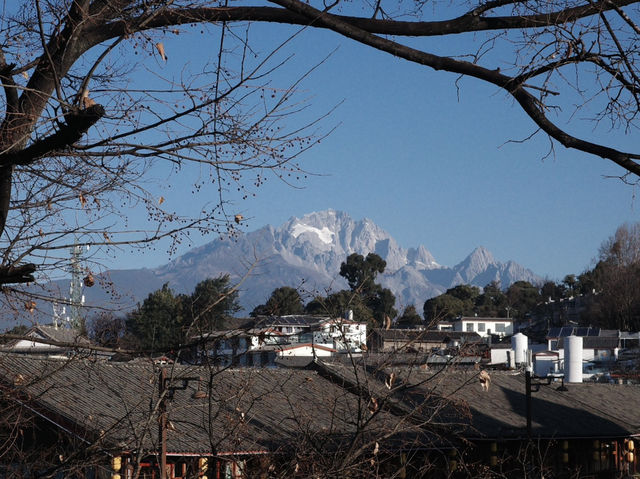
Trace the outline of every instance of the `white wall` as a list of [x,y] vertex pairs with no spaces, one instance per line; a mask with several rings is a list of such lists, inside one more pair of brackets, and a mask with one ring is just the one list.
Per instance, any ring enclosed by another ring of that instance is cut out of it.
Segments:
[[512,356],[514,353],[512,350],[504,348],[493,348],[490,350],[491,356],[491,364],[506,364],[508,360],[508,351],[511,351]]
[[[513,322],[511,321],[502,320],[497,319],[494,321],[483,318],[478,318],[476,319],[469,319],[459,320],[454,322],[454,331],[469,332],[475,332],[482,337],[487,337],[489,333],[502,336],[509,336],[513,334]],[[503,331],[498,331],[497,325],[503,325]],[[472,329],[468,329],[468,325],[472,325]]]
[[297,347],[285,349],[278,351],[278,356],[283,357],[304,357],[313,356],[315,351],[315,356],[320,357],[328,357],[333,355],[334,353],[323,348],[313,347],[310,345],[302,345]]

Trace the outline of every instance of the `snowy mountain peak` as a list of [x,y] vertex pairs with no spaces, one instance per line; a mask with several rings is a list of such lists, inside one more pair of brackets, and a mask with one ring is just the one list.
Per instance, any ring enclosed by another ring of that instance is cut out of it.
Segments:
[[418,269],[430,269],[439,268],[440,266],[436,261],[430,252],[421,244],[417,249],[411,248],[408,250],[407,257],[409,264],[414,265]]
[[480,269],[486,269],[486,267],[497,262],[496,261],[492,253],[482,246],[475,248],[465,261],[472,267]]
[[308,225],[304,223],[296,223],[291,230],[291,234],[296,238],[304,233],[309,233],[317,235],[321,241],[327,244],[333,243],[333,238],[335,234],[329,228],[325,226],[321,229]]
[[237,240],[217,240],[190,251],[176,260],[156,269],[110,272],[111,280],[116,284],[120,283],[138,301],[167,282],[177,293],[190,292],[200,280],[231,273],[231,281],[239,281],[243,274],[242,265],[257,261],[252,274],[243,280],[239,299],[246,312],[265,302],[273,290],[282,286],[301,287],[311,296],[320,291],[336,291],[347,287],[346,281],[339,275],[340,266],[352,252],[363,255],[373,252],[381,256],[387,264],[384,274],[378,276],[379,283],[396,294],[399,309],[412,304],[420,310],[426,300],[460,283],[471,284],[482,287],[495,279],[505,287],[518,280],[536,282],[540,280],[534,273],[513,262],[501,263],[484,247],[477,248],[462,262],[452,268],[440,265],[424,246],[406,249],[400,247],[393,237],[370,219],[354,220],[346,213],[332,210],[306,214],[301,218],[293,217],[279,227],[267,226],[240,236]]

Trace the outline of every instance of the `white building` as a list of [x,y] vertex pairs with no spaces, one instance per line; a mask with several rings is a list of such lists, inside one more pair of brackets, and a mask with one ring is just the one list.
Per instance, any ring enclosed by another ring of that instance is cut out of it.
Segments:
[[307,357],[311,356],[316,357],[327,357],[332,356],[337,353],[336,349],[331,348],[317,344],[305,343],[301,344],[286,346],[282,346],[277,352],[278,357],[284,358],[293,356],[302,357]]
[[339,351],[362,352],[362,345],[366,345],[367,335],[367,328],[366,323],[361,323],[346,319],[337,318],[322,321],[318,324],[318,328],[313,333],[313,343],[324,345],[331,347]]
[[81,351],[86,354],[87,350],[83,348],[87,348],[91,344],[88,338],[82,335],[78,330],[50,325],[37,325],[30,328],[23,336],[31,339],[20,339],[13,340],[2,346],[2,350],[50,356],[56,356],[65,357]]
[[579,327],[565,326],[550,329],[547,335],[547,344],[548,350],[558,352],[561,360],[564,359],[564,347],[566,338],[570,336],[583,337],[582,355],[583,361],[596,361],[605,362],[618,360],[617,359],[621,344],[621,333],[617,330],[609,330],[591,327]]
[[479,317],[462,317],[452,321],[453,331],[466,332],[474,332],[482,337],[486,337],[490,335],[507,336],[513,335],[513,319],[501,318]]
[[311,316],[292,315],[276,317],[262,318],[253,328],[211,332],[191,339],[198,344],[192,355],[194,361],[201,362],[206,358],[222,365],[235,365],[244,366],[273,364],[274,357],[293,356],[324,356],[346,352],[361,353],[366,342],[367,329],[365,324],[348,319]]

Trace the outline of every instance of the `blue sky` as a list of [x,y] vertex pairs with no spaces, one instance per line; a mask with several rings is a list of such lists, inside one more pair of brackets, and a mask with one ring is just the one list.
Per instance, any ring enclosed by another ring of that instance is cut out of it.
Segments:
[[[556,145],[555,155],[544,159],[550,144],[542,134],[525,143],[508,143],[527,137],[535,130],[533,124],[503,92],[471,79],[462,79],[456,89],[456,76],[422,67],[367,48],[327,32],[304,31],[282,52],[296,55],[274,77],[271,85],[285,87],[332,52],[331,56],[302,83],[299,94],[310,99],[310,107],[299,117],[300,121],[321,115],[333,107],[337,109],[321,124],[326,131],[336,126],[336,131],[302,157],[302,166],[313,174],[295,189],[272,177],[257,191],[257,197],[236,203],[235,210],[248,218],[243,228],[248,232],[269,224],[278,226],[293,216],[331,208],[349,213],[354,219],[369,218],[388,231],[404,247],[426,246],[439,263],[450,266],[460,261],[477,246],[486,246],[500,260],[512,259],[539,274],[557,280],[570,273],[580,273],[591,265],[599,246],[621,223],[639,221],[636,189],[608,176],[622,173],[607,161]],[[170,62],[162,68],[178,70],[195,55],[202,55],[203,36],[197,35],[164,40]],[[109,268],[154,267],[169,261],[162,247],[144,254],[123,255],[105,265]],[[617,131],[596,130],[577,116],[572,130],[590,138],[616,138],[617,144],[630,149],[636,145],[635,134],[626,137]],[[265,50],[288,33],[280,26],[266,26],[255,30],[254,45]],[[174,177],[172,190],[181,193],[165,193],[169,201],[184,201],[184,191],[189,191],[188,177]],[[195,237],[191,247],[216,239]],[[184,244],[178,252],[185,252],[189,246]],[[188,200],[198,209],[197,200]]]

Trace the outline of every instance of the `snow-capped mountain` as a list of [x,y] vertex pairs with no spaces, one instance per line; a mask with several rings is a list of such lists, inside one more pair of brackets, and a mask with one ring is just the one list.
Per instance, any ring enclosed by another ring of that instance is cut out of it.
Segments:
[[[400,309],[413,303],[420,312],[424,301],[455,285],[464,283],[483,286],[494,280],[499,281],[504,288],[518,279],[537,283],[541,279],[529,270],[511,261],[504,263],[497,261],[489,251],[480,246],[455,267],[441,266],[424,246],[406,249],[400,247],[390,234],[368,219],[354,220],[346,213],[331,210],[307,214],[301,218],[292,218],[278,228],[269,225],[234,239],[217,240],[195,249],[160,268],[109,272],[109,277],[118,290],[130,292],[124,298],[131,307],[167,282],[177,292],[191,292],[198,281],[228,273],[234,281],[241,281],[240,301],[247,314],[257,305],[264,303],[274,289],[281,286],[293,286],[311,296],[347,288],[346,282],[338,273],[342,262],[352,253],[367,254],[374,251],[387,262],[386,272],[378,277],[380,283],[394,292]],[[94,295],[97,288],[87,291],[88,302],[104,302],[105,298]]]

